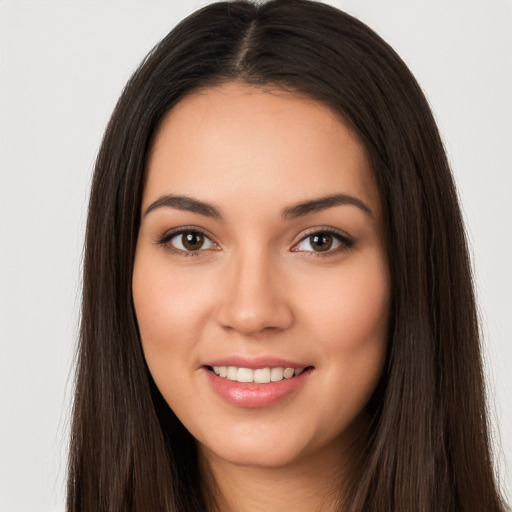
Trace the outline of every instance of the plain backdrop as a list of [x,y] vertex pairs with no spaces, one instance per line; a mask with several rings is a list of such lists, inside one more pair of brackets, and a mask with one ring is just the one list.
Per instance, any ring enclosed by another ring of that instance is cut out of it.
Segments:
[[[87,1],[0,0],[0,493],[0,512],[63,511],[72,369],[80,301],[80,265],[88,191],[93,164],[105,125],[125,82],[148,51],[178,20],[205,2],[191,0]],[[509,497],[512,462],[512,138],[512,0],[449,0],[424,2],[407,0],[334,0],[329,2],[359,17],[385,38],[403,57],[423,87],[439,123],[459,189],[470,238],[484,337],[484,353],[489,386],[491,417],[501,481]]]

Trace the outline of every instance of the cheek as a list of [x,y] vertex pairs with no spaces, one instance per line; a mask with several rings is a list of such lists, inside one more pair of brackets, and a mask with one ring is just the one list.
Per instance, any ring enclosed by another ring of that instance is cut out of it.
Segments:
[[193,399],[188,382],[189,370],[194,367],[197,361],[194,341],[197,337],[201,307],[197,288],[184,279],[185,272],[170,272],[168,264],[148,253],[142,247],[136,256],[132,284],[133,299],[144,355],[151,374],[162,395],[171,407],[179,406],[180,399],[186,402]]
[[[204,308],[204,303],[209,299],[204,280],[191,279],[190,273],[169,270],[169,264],[160,263],[158,258],[148,258],[142,250],[136,257],[132,284],[134,304],[141,334],[144,342],[145,334],[153,342],[161,341],[167,344],[172,337],[172,332],[183,334],[198,325],[198,321]],[[199,284],[203,282],[203,288]]]
[[160,264],[158,258],[148,258],[142,249],[137,255],[135,262],[132,286],[134,305],[141,338],[142,346],[147,363],[155,382],[165,396],[169,391],[168,387],[174,376],[195,364],[194,340],[201,325],[201,312],[204,308],[196,285],[183,277],[186,273],[170,272],[168,264]]
[[352,350],[365,349],[375,345],[379,346],[386,343],[389,312],[390,292],[389,275],[386,267],[378,260],[373,262],[362,262],[356,266],[346,268],[334,275],[324,286],[322,290],[317,289],[315,293],[310,293],[307,308],[310,318],[321,332],[320,337],[330,344],[332,350]]
[[345,426],[347,418],[357,418],[368,402],[380,378],[385,361],[388,337],[390,286],[387,272],[376,267],[376,272],[353,272],[348,275],[340,276],[339,281],[332,281],[329,291],[323,302],[317,301],[317,306],[311,314],[316,318],[315,323],[319,340],[322,340],[320,357],[328,370],[326,377],[326,384],[331,390],[329,397],[331,404],[337,411],[332,423]]
[[370,398],[380,377],[385,360],[388,335],[390,292],[389,273],[381,258],[371,261],[362,261],[356,266],[349,266],[334,275],[324,287],[323,293],[310,294],[307,309],[314,338],[318,339],[317,348],[318,357],[327,372],[325,376],[325,389],[331,389],[331,393],[326,393],[326,398],[337,411],[334,423],[343,425],[347,418],[355,418],[364,407]]

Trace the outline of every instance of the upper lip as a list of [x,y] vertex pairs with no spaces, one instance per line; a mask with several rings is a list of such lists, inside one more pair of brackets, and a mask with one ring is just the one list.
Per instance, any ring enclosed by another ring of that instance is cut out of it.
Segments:
[[262,356],[249,358],[241,356],[227,356],[206,362],[204,366],[232,366],[251,369],[280,367],[285,368],[293,368],[295,369],[304,368],[311,365],[287,359],[268,356]]

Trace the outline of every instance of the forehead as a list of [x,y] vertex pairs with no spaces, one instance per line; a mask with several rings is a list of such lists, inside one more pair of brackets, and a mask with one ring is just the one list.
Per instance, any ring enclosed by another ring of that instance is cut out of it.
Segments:
[[321,103],[304,96],[276,89],[264,89],[237,83],[230,83],[218,87],[205,89],[186,96],[165,116],[152,144],[147,166],[147,178],[144,199],[145,205],[165,193],[176,193],[196,196],[214,203],[242,195],[248,200],[252,199],[272,207],[277,202],[292,202],[334,193],[349,193],[357,195],[376,206],[378,195],[364,147],[355,134],[337,114]]

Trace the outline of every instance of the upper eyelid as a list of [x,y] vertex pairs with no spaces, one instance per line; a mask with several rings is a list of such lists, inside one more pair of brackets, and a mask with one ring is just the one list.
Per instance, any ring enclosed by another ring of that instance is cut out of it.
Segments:
[[[344,231],[332,228],[323,227],[325,228],[314,228],[306,234],[301,237],[291,248],[291,252],[295,252],[309,256],[320,257],[329,257],[353,248],[355,243],[355,239]],[[326,233],[337,239],[340,246],[333,249],[331,248],[325,251],[317,251],[301,250],[297,248],[301,243],[311,236],[318,233]]]
[[[195,226],[190,227],[184,227],[174,228],[166,231],[156,239],[156,243],[167,251],[183,257],[188,256],[198,256],[204,252],[220,250],[220,245],[204,230]],[[170,243],[172,239],[186,233],[191,233],[193,232],[199,233],[209,240],[214,247],[204,248],[206,249],[201,248],[196,250],[191,250],[183,249],[174,246],[174,244]]]
[[[305,230],[295,237],[295,240],[292,244],[292,248],[308,237],[318,233],[328,233],[339,238],[343,242],[349,241],[353,243],[354,239],[353,237],[343,230],[326,226],[316,226]],[[208,230],[197,226],[192,225],[188,226],[182,226],[166,230],[164,233],[157,237],[157,243],[166,243],[174,237],[187,232],[196,232],[200,233],[209,239],[213,243],[219,246],[221,246],[214,235],[211,235]]]
[[350,240],[352,243],[354,240],[354,238],[346,232],[342,230],[335,228],[325,226],[323,227],[316,227],[308,229],[304,231],[299,235],[298,234],[297,241],[293,243],[296,245],[303,240],[308,237],[318,233],[328,233],[338,237],[343,240]]
[[197,232],[203,235],[207,238],[214,243],[217,243],[214,237],[206,230],[202,228],[195,226],[183,226],[171,229],[166,231],[157,237],[157,242],[160,243],[171,240],[174,237],[184,233]]

